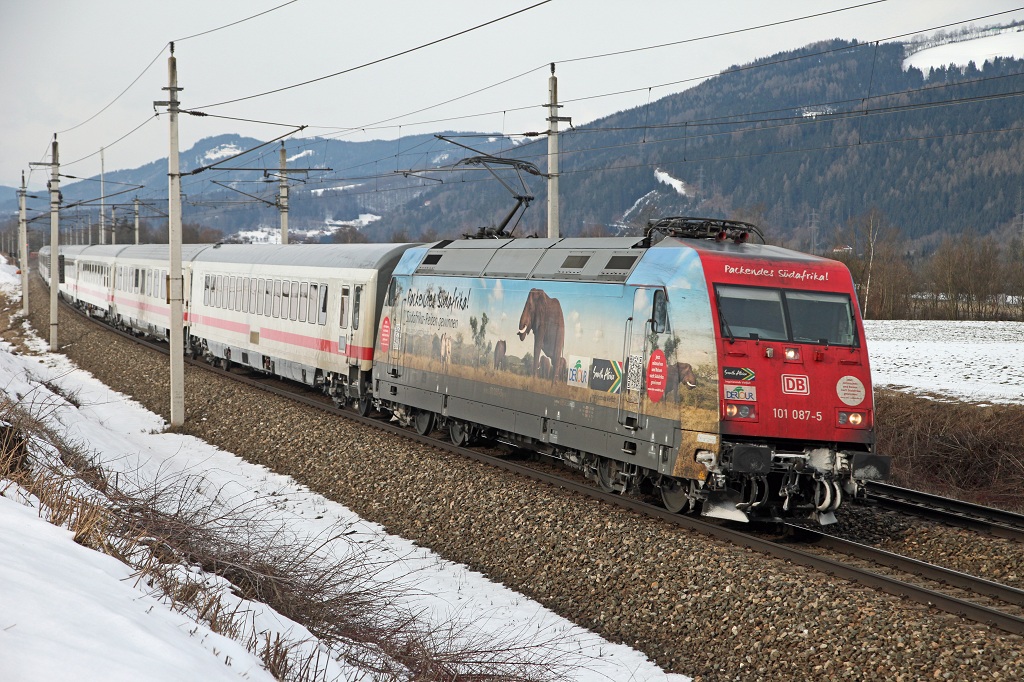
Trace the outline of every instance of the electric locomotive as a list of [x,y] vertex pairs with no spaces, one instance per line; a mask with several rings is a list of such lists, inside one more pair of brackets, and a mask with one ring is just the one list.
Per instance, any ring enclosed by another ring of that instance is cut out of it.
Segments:
[[644,238],[572,239],[474,239],[446,241],[407,250],[395,269],[380,318],[373,372],[375,404],[423,433],[443,426],[456,444],[484,438],[534,450],[579,469],[606,491],[658,490],[666,507],[676,512],[698,507],[704,515],[742,521],[788,518],[832,523],[843,498],[862,494],[863,481],[887,478],[890,459],[875,452],[870,368],[850,272],[839,262],[748,241],[756,227],[734,221],[674,218],[653,222]]

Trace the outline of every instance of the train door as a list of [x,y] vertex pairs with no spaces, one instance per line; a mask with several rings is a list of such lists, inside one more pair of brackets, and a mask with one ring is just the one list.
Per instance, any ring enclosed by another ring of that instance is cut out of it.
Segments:
[[362,329],[361,313],[363,304],[364,286],[357,283],[357,285],[342,285],[341,306],[341,314],[342,334],[347,340],[347,362],[351,367],[359,366],[362,353],[360,349],[367,345],[364,340],[368,338],[372,340],[372,333],[368,337],[366,331]]
[[640,417],[643,407],[643,390],[644,386],[643,375],[646,364],[647,323],[650,297],[650,289],[638,288],[633,293],[633,313],[626,320],[626,325],[623,331],[623,366],[626,370],[626,381],[622,391],[618,394],[618,423],[632,430],[640,429]]
[[[339,327],[338,332],[339,352],[345,355],[347,364],[353,364],[354,346],[353,330],[351,324],[351,296],[352,286],[343,284],[340,287],[338,316],[339,314]],[[323,285],[319,286],[322,290]]]
[[654,310],[660,305],[662,310],[666,309],[664,292],[661,288],[639,287],[634,290],[632,315],[625,321],[623,333],[623,359],[626,377],[623,388],[619,393],[618,423],[633,431],[639,430],[643,411],[643,398],[645,394],[645,372],[647,365],[652,325],[664,325],[664,319],[655,320]]
[[[391,311],[390,317],[387,322],[382,324],[381,335],[381,345],[386,354],[386,361],[390,367],[390,374],[396,377],[400,375],[400,367],[403,361],[402,324],[404,317],[405,297],[399,295],[399,285],[397,279],[393,277],[389,285],[385,307]],[[383,324],[387,324],[388,328],[384,329]],[[386,333],[387,339],[383,338]]]

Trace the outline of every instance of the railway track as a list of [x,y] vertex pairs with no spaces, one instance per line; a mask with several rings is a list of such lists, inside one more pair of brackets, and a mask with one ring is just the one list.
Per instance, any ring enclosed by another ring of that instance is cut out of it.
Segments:
[[[774,537],[692,517],[671,513],[662,507],[637,498],[601,491],[589,482],[555,474],[515,459],[455,445],[447,440],[417,433],[379,418],[363,417],[353,411],[338,408],[325,396],[307,390],[303,387],[252,372],[233,371],[186,358],[187,363],[312,407],[436,448],[457,454],[554,487],[563,489],[783,560],[872,588],[1017,635],[1024,635],[1024,591],[789,524],[783,537]],[[112,328],[98,320],[90,318],[96,325],[165,354],[167,346]]]
[[928,518],[940,522],[955,526],[988,533],[994,536],[1024,543],[1024,515],[992,508],[881,483],[871,482],[868,486],[868,497],[881,507]]

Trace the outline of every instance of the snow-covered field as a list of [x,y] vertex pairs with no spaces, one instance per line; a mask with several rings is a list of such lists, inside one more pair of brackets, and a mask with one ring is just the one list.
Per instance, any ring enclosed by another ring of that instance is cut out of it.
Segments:
[[952,64],[963,67],[973,60],[980,70],[985,61],[990,61],[997,57],[1009,57],[1020,58],[1024,57],[1024,32],[1017,27],[995,34],[962,41],[946,43],[918,51],[903,61],[903,69],[913,67],[919,69],[927,76],[930,69],[946,67]]
[[1024,323],[1014,322],[882,321],[870,320],[864,324],[874,385],[980,403],[1024,403]]

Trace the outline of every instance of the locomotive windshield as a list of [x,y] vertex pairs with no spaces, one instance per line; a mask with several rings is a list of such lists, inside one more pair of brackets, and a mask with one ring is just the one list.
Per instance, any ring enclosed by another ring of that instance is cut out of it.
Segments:
[[736,286],[715,286],[721,333],[728,338],[748,338],[775,341],[786,341],[845,346],[857,345],[851,301],[847,295],[841,294]]

